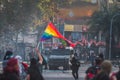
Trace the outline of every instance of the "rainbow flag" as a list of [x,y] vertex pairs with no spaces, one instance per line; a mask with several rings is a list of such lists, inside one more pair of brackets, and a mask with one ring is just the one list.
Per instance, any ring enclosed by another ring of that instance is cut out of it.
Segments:
[[40,41],[44,41],[53,37],[59,38],[64,40],[68,42],[72,48],[73,47],[74,47],[78,44],[74,43],[73,43],[65,38],[56,28],[52,22],[50,22],[47,26],[42,36],[41,35]]
[[53,37],[60,38],[64,40],[65,40],[67,39],[63,36],[62,35],[56,28],[51,21],[47,26],[42,36],[41,37],[40,41],[44,41]]

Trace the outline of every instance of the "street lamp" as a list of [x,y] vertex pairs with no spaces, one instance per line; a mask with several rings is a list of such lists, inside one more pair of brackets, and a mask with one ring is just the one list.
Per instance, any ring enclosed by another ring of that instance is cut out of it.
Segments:
[[113,16],[111,20],[110,27],[110,38],[109,51],[109,61],[111,58],[111,49],[112,37],[112,29],[113,21],[115,17],[120,15],[120,13],[118,13],[114,15]]

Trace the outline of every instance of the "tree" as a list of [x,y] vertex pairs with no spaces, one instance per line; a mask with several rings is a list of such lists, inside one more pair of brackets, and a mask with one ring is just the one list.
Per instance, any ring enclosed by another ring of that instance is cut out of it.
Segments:
[[[65,5],[68,5],[70,1],[73,1],[71,0],[0,0],[0,38],[4,40],[2,41],[6,41],[4,39],[8,40],[9,41],[13,41],[13,37],[15,37],[16,41],[15,43],[17,43],[18,38],[18,34],[22,32],[23,33],[27,32],[31,26],[32,27],[39,29],[37,27],[39,26],[40,27],[42,23],[44,23],[45,19],[47,21],[49,21],[49,19],[53,20],[53,16],[55,19],[56,14],[60,13],[58,8]],[[40,28],[39,32],[44,29],[42,28]],[[4,37],[6,38],[1,38]]]
[[72,1],[73,0],[40,0],[39,4],[38,5],[39,8],[41,12],[43,17],[41,17],[45,20],[49,20],[54,21],[54,19],[59,13],[59,8],[61,8],[61,7],[69,5]]
[[[104,7],[104,9],[96,12],[93,14],[89,23],[91,27],[90,26],[90,30],[93,30],[98,34],[99,31],[102,31],[104,36],[106,40],[107,46],[108,49],[109,47],[108,48],[109,44],[110,34],[109,35],[110,32],[111,20],[113,16],[117,13],[120,13],[119,11],[119,7],[118,9],[117,5],[114,5],[112,6],[108,9],[107,7]],[[120,20],[120,16],[118,16],[113,20],[113,26],[112,24],[113,28],[112,34],[113,32],[112,37],[112,47],[114,47],[114,45],[118,44],[119,40],[120,42],[120,36],[119,38],[120,32],[119,33],[120,29],[120,26],[119,28],[120,24],[119,22]]]

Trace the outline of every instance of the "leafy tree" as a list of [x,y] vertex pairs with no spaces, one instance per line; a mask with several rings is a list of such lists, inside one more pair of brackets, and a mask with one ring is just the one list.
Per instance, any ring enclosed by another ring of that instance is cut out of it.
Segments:
[[43,23],[39,21],[46,19],[44,20],[54,19],[52,18],[56,16],[55,15],[60,11],[58,9],[59,7],[67,5],[70,1],[73,1],[71,0],[0,0],[0,5],[2,5],[3,6],[0,12],[0,18],[1,20],[0,24],[1,30],[5,30],[6,29],[8,25],[12,25],[14,30],[18,31],[22,29],[26,28],[30,26],[33,26],[37,24],[40,25],[38,24]]
[[63,6],[67,5],[73,0],[0,0],[0,38],[2,39],[2,37],[6,37],[2,40],[5,41],[5,39],[9,41],[13,41],[13,37],[15,37],[16,41],[15,43],[17,43],[18,38],[18,34],[20,33],[24,33],[28,31],[29,27],[34,27],[34,26],[40,31],[44,29],[42,28],[38,29],[38,27],[37,26],[41,27],[44,20],[47,21],[49,21],[49,19],[53,20],[53,16],[55,19],[56,14],[60,13],[59,12],[59,8]]
[[[104,36],[106,40],[107,45],[108,43],[107,47],[107,49],[109,45],[110,33],[111,20],[113,17],[115,15],[119,13],[120,15],[119,9],[117,6],[118,5],[114,5],[112,6],[108,9],[107,7],[104,7],[104,9],[96,12],[92,15],[90,22],[89,20],[90,27],[91,25],[90,30],[96,31],[95,32],[98,34],[99,31],[102,31]],[[120,24],[119,22],[120,20],[120,16],[119,14],[118,16],[114,18],[112,24],[113,22],[112,26],[113,30],[112,31],[112,48],[116,43],[117,45],[120,40],[120,36],[119,38],[120,32],[119,33],[120,29],[120,26],[119,28]]]
[[59,12],[59,8],[61,8],[61,7],[69,5],[72,1],[73,0],[40,0],[39,4],[38,5],[39,8],[42,14],[43,18],[44,19],[53,21],[56,16],[56,13],[58,16]]

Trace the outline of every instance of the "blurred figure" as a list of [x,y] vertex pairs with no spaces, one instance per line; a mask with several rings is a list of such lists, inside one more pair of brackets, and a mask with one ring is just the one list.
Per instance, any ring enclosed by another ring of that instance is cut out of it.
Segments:
[[39,61],[38,61],[34,58],[33,57],[30,61],[30,67],[28,69],[26,80],[44,80],[44,79],[40,71],[39,72],[39,68],[38,63],[42,64],[43,60],[41,55],[38,49],[36,47],[36,52],[39,58]]
[[98,55],[102,60],[103,61],[104,61],[104,57],[103,53],[101,53]]
[[94,65],[94,62],[96,57],[94,52],[92,53],[91,53],[90,57],[91,65]]
[[20,80],[19,73],[19,68],[17,59],[13,58],[9,59],[7,64],[5,68],[4,69],[3,74],[4,78],[3,76],[2,80]]
[[6,51],[5,55],[3,59],[3,64],[2,62],[3,69],[6,67],[7,63],[10,58],[13,58],[13,52],[11,51]]
[[23,62],[22,59],[22,57],[18,55],[14,57],[18,60],[19,69],[19,73],[21,80],[25,80],[25,79],[27,75],[28,64]]
[[79,63],[78,59],[75,59],[77,58],[73,55],[72,54],[72,59],[70,60],[71,64],[71,66],[72,74],[75,80],[78,80],[78,72],[80,65],[80,61]]
[[6,51],[5,55],[3,59],[3,60],[7,60],[13,57],[13,52],[11,51]]
[[94,65],[90,66],[86,71],[86,73],[85,80],[91,80],[99,73],[101,69],[101,65],[102,61],[101,58],[97,57],[95,60],[95,61]]
[[94,79],[97,80],[110,80],[110,76],[109,78],[112,68],[112,63],[108,60],[106,60],[102,62],[101,67],[101,68],[100,72],[96,75]]

